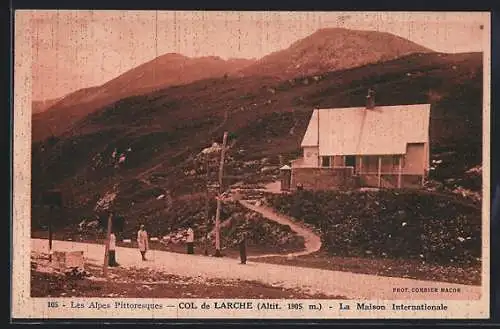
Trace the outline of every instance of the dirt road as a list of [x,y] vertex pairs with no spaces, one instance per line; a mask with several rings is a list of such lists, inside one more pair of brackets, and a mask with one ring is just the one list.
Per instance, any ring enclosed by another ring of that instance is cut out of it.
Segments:
[[[252,280],[278,287],[297,289],[313,293],[322,293],[329,296],[343,296],[347,298],[372,299],[431,300],[474,300],[480,297],[481,290],[480,286],[471,286],[428,281],[360,274],[262,263],[249,262],[243,266],[236,259],[210,257],[199,255],[180,254],[156,250],[148,251],[149,261],[143,262],[137,249],[118,247],[116,252],[118,261],[123,267],[134,268],[150,268],[177,275],[189,277],[199,276],[209,278]],[[104,246],[100,245],[63,241],[53,241],[53,251],[82,250],[88,262],[98,265],[102,265],[104,257]],[[32,250],[39,252],[48,252],[48,240],[32,239]],[[437,292],[427,293],[411,292],[415,288],[436,288]],[[394,288],[407,288],[407,291],[397,292]],[[447,288],[456,292],[443,292],[441,288]]]

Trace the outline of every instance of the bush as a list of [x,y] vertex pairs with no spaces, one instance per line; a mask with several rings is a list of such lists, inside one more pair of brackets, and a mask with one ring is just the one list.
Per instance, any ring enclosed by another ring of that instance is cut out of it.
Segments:
[[233,213],[228,220],[231,220],[231,225],[222,229],[223,242],[226,247],[236,247],[244,236],[248,246],[265,247],[270,247],[275,248],[276,252],[281,250],[298,249],[304,248],[304,242],[303,238],[296,235],[288,225],[283,225],[269,221],[257,213],[250,212],[239,205],[235,204],[237,212]]
[[358,256],[415,259],[438,264],[459,264],[470,265],[478,262],[481,255],[481,210],[450,198],[416,191],[392,190],[384,190],[376,192],[353,191],[349,192],[329,191],[318,192],[302,191],[289,195],[270,196],[270,203],[279,211],[313,225],[321,230],[325,248],[330,254],[340,256]]

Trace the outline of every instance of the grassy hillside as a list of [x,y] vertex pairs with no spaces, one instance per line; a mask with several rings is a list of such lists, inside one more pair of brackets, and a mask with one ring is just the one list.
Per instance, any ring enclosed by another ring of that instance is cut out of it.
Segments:
[[[280,155],[286,162],[299,154],[299,145],[314,107],[362,106],[368,87],[374,87],[377,92],[377,103],[386,105],[431,102],[431,150],[433,159],[442,159],[431,175],[443,182],[463,176],[466,170],[481,163],[482,55],[478,53],[449,55],[433,53],[412,55],[392,61],[318,75],[296,78],[284,81],[266,77],[227,78],[202,80],[183,86],[170,87],[150,94],[122,99],[83,118],[73,128],[56,137],[33,143],[33,203],[38,205],[41,192],[49,187],[57,187],[63,190],[67,202],[68,222],[75,222],[82,211],[92,209],[97,201],[117,183],[124,202],[117,204],[117,211],[129,214],[132,199],[136,204],[147,204],[159,190],[171,192],[173,198],[203,190],[205,184],[203,162],[195,156],[214,141],[221,142],[223,131],[227,130],[231,132],[225,183],[244,181],[258,182],[275,175]],[[126,156],[126,160],[116,168],[112,154],[115,149]],[[140,216],[147,207],[137,211],[133,216]]]
[[51,104],[44,113],[38,113],[33,116],[33,140],[42,140],[52,135],[58,135],[86,116],[102,107],[113,103],[123,98],[149,93],[170,86],[183,85],[198,80],[210,78],[221,78],[252,63],[252,60],[238,59],[224,60],[218,57],[206,57],[192,58],[170,52],[134,68],[99,86],[81,89],[71,93]]

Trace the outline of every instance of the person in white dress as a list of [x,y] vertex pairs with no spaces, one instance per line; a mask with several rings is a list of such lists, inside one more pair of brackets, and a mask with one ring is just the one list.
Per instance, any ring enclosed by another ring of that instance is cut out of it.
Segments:
[[114,233],[112,231],[110,235],[109,249],[108,260],[108,264],[110,267],[114,267],[119,266],[119,265],[116,260],[116,237]]
[[145,229],[144,225],[140,225],[140,229],[137,233],[137,241],[139,250],[142,256],[142,260],[144,261],[148,260],[146,258],[146,254],[149,248],[148,239],[148,234],[146,230]]

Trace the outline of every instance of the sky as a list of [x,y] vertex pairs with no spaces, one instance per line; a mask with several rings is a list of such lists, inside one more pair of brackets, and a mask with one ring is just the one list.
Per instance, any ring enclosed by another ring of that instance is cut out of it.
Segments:
[[353,29],[388,32],[405,38],[436,51],[452,53],[483,50],[484,42],[489,42],[488,30],[480,27],[490,21],[487,13],[447,12],[435,13],[365,12],[221,12],[121,11],[55,10],[49,11],[31,10],[21,13],[31,16],[33,88],[33,100],[57,98],[79,89],[99,85],[139,65],[165,53],[180,53],[189,57],[218,56],[225,58],[260,58],[272,52],[287,48],[294,42],[311,34],[320,28],[341,27]]

